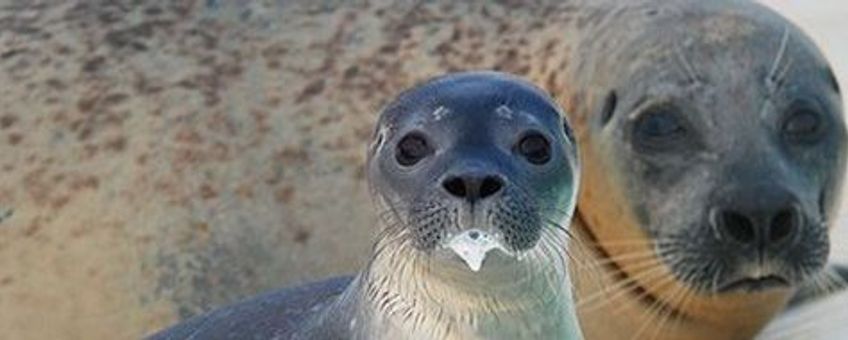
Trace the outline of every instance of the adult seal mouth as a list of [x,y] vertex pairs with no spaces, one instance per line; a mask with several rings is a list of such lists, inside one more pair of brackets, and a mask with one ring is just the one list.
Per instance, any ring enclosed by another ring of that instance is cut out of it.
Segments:
[[369,151],[367,170],[383,224],[369,262],[356,278],[338,279],[275,292],[192,319],[153,336],[153,339],[173,339],[188,335],[195,337],[326,339],[583,339],[577,320],[567,263],[568,228],[575,204],[579,175],[577,150],[569,126],[552,100],[536,87],[513,76],[492,72],[457,73],[432,80],[400,94],[381,114]]
[[719,287],[717,292],[724,293],[736,291],[749,292],[757,292],[777,288],[786,288],[790,286],[789,281],[784,277],[777,275],[768,275],[766,276],[747,277],[731,281]]

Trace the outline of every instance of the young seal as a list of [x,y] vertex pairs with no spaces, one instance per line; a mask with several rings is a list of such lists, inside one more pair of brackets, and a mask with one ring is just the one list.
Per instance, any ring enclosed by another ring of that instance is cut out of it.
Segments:
[[487,72],[453,74],[427,82],[402,94],[382,112],[368,154],[367,172],[384,224],[367,267],[354,279],[337,279],[273,293],[187,321],[156,335],[152,339],[215,338],[424,339],[581,339],[574,309],[566,265],[567,226],[574,208],[579,174],[577,153],[568,125],[551,99],[532,85],[506,74]]

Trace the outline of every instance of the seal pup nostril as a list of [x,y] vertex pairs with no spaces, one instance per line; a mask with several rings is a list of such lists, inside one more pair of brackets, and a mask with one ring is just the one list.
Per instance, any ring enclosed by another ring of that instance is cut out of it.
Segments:
[[499,192],[503,187],[503,183],[498,177],[494,176],[487,176],[483,181],[481,185],[480,192],[480,198],[483,199],[491,196]]
[[462,178],[456,177],[451,177],[446,180],[443,184],[443,188],[449,193],[454,196],[458,198],[466,198],[467,194],[466,185]]

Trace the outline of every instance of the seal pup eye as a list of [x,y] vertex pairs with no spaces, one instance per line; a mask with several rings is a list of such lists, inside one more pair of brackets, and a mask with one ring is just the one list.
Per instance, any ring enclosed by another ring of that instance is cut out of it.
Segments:
[[822,120],[818,112],[810,108],[804,107],[800,107],[792,110],[790,114],[784,121],[781,128],[784,135],[794,141],[805,143],[812,143],[818,140],[821,135],[823,128]]
[[536,165],[543,165],[550,161],[551,157],[551,150],[549,141],[539,132],[531,132],[520,139],[514,149],[529,162]]
[[413,166],[431,154],[433,150],[424,136],[418,133],[410,133],[402,138],[397,145],[395,156],[398,163],[403,166]]
[[678,116],[674,112],[672,107],[660,106],[651,109],[640,115],[635,124],[634,133],[637,145],[651,149],[664,149],[674,147],[688,132],[686,128]]

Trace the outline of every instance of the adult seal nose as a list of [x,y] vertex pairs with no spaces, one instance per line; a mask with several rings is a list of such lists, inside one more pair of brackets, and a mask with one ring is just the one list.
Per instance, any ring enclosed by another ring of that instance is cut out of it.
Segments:
[[803,226],[804,217],[797,198],[788,191],[780,187],[774,186],[762,186],[755,188],[739,188],[729,193],[726,200],[712,209],[711,222],[722,241],[731,242],[746,249],[762,252],[792,245]]

